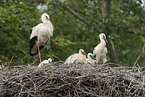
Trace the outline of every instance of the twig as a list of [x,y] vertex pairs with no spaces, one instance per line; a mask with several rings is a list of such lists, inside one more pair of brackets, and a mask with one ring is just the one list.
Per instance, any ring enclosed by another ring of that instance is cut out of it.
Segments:
[[37,59],[32,63],[27,65],[30,66],[35,63],[38,59]]
[[57,62],[56,63],[60,62],[64,63],[64,61],[62,61],[56,56],[53,57],[58,58],[56,59],[60,61]]
[[137,62],[138,62],[139,59],[141,55],[139,55],[136,60],[133,67],[135,67]]
[[5,70],[0,70],[0,77],[1,75],[0,84],[0,93],[1,91],[0,96],[5,97],[3,96],[8,96],[12,95],[25,97],[34,96],[41,96],[41,97],[45,96],[49,97],[54,96],[64,96],[62,97],[73,96],[75,97],[80,96],[112,96],[110,97],[119,96],[133,96],[138,95],[142,97],[145,93],[145,88],[143,69],[145,69],[145,67],[140,68],[139,64],[136,64],[139,66],[135,67],[132,67],[136,70],[129,70],[133,68],[129,67],[120,67],[112,68],[105,64],[95,64],[95,67],[94,65],[88,66],[88,64],[71,64],[55,63],[58,65],[52,64],[55,66],[45,66],[41,68],[31,68],[28,66],[22,65],[24,66],[14,66],[13,69]]
[[12,62],[12,61],[14,57],[14,55],[13,55],[10,62],[9,63],[8,68]]

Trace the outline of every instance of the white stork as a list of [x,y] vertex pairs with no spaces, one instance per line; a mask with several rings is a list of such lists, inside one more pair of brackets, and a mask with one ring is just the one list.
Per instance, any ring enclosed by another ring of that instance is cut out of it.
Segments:
[[80,48],[79,53],[76,53],[70,56],[66,59],[64,64],[78,63],[84,63],[86,59],[86,54],[82,48],[81,50]]
[[108,60],[106,55],[108,52],[107,48],[106,46],[102,55],[102,59],[101,59],[103,63],[106,63]]
[[86,60],[85,64],[86,63],[88,63],[95,64],[97,62],[95,58],[92,53],[88,53]]
[[52,60],[51,58],[48,58],[48,60],[45,60],[41,62],[38,66],[39,67],[41,67],[45,65],[45,64],[49,64],[53,61]]
[[50,18],[48,14],[47,13],[43,13],[41,17],[41,19],[43,23],[41,23],[31,29],[30,34],[31,34],[30,37],[30,55],[33,56],[37,54],[38,52],[39,54],[39,58],[41,63],[41,56],[40,51],[46,44],[48,40],[52,35],[53,37],[53,32],[54,28],[50,20]]
[[[100,63],[100,59],[101,59],[105,61],[105,59],[103,59],[103,58],[106,58],[107,48],[106,48],[106,42],[108,41],[106,40],[106,35],[104,33],[102,33],[99,35],[99,38],[100,38],[101,42],[94,48],[94,50],[93,50],[93,55],[95,55],[96,56],[97,63]],[[104,57],[102,58],[102,57]],[[106,42],[105,41],[106,41]],[[103,62],[104,63],[104,62]]]

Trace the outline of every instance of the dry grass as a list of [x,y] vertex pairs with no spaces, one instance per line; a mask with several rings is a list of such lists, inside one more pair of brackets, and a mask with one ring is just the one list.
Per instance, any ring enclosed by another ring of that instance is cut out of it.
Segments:
[[139,67],[130,68],[132,67],[111,67],[107,64],[94,65],[88,64],[74,64],[66,65],[60,62],[56,62],[53,66],[45,66],[41,68],[28,66],[18,66],[10,67],[9,69],[3,68],[5,69],[0,70],[0,97],[32,97],[44,97],[42,96],[49,97],[56,97],[60,96],[67,97],[83,97],[90,96],[88,97],[101,96],[115,97],[134,96],[141,96],[143,97],[145,94],[145,83],[144,68]]

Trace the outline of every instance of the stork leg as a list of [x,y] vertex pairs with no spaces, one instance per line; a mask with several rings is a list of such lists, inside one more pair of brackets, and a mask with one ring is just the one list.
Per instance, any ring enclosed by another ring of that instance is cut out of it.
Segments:
[[38,50],[40,62],[41,64],[41,57],[39,45],[38,46]]

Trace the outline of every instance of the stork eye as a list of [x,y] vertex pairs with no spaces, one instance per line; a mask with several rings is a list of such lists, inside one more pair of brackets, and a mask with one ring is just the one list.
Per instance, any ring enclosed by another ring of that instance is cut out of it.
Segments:
[[106,38],[103,34],[103,38],[105,39]]
[[48,19],[47,15],[46,18],[47,19]]

